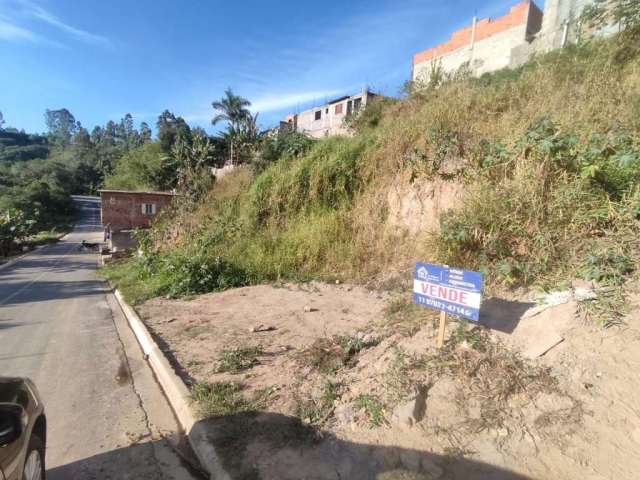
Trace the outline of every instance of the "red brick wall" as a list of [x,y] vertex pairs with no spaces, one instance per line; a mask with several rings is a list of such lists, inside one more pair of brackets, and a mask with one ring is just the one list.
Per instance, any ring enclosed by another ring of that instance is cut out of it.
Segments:
[[139,192],[113,192],[103,191],[101,194],[101,219],[103,227],[109,223],[113,231],[148,227],[155,215],[147,215],[143,213],[142,204],[156,204],[156,214],[171,203],[173,196],[166,194]]
[[[475,42],[480,41],[502,32],[506,31],[512,28],[526,24],[528,20],[530,1],[523,1],[513,6],[507,15],[493,19],[482,19],[477,21],[476,25]],[[468,26],[453,33],[449,41],[426,50],[415,55],[413,59],[413,65],[434,59],[468,45],[471,43],[473,30],[472,26]]]

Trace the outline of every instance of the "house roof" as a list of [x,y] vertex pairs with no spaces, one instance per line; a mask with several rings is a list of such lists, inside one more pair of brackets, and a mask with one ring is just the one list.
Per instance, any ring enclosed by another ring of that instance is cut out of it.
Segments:
[[330,105],[344,100],[350,98],[349,94],[335,99],[331,101],[327,102],[327,105]]
[[176,194],[172,192],[168,192],[146,191],[139,191],[121,190],[117,190],[101,189],[98,193],[116,193],[129,194],[133,194],[146,195],[144,194],[153,195],[158,195],[175,196]]

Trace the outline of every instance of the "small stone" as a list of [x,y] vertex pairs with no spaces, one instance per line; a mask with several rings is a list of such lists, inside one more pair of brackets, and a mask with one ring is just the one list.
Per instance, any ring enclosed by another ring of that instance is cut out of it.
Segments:
[[594,300],[598,298],[597,293],[591,288],[586,288],[578,287],[574,289],[574,298],[578,301]]
[[602,372],[597,372],[596,375],[597,378],[601,378],[602,376]]
[[314,312],[318,311],[318,309],[310,306],[305,306],[304,308],[304,312]]
[[335,416],[338,421],[343,424],[350,424],[354,421],[355,413],[353,408],[349,403],[344,405],[338,406],[335,410]]
[[260,324],[250,328],[249,331],[250,333],[265,332],[272,331],[276,330],[276,327],[271,325]]

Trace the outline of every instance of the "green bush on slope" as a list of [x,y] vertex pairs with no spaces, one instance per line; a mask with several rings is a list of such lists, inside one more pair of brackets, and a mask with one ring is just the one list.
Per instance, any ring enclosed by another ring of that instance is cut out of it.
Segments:
[[[537,59],[515,72],[501,72],[478,79],[455,80],[436,89],[418,92],[399,102],[384,102],[354,123],[354,138],[324,138],[299,155],[287,155],[249,179],[246,172],[237,172],[217,183],[196,210],[159,222],[152,232],[151,265],[139,261],[110,268],[110,274],[121,279],[142,279],[149,285],[138,299],[156,295],[193,293],[279,279],[337,278],[365,281],[389,270],[408,270],[415,258],[486,270],[491,285],[523,285],[560,276],[581,274],[587,264],[622,256],[634,262],[637,254],[640,166],[640,61],[636,58],[619,65],[613,56],[619,47],[614,39],[565,49]],[[401,178],[460,182],[466,194],[458,210],[442,215],[440,232],[411,234],[388,226],[388,196]]]

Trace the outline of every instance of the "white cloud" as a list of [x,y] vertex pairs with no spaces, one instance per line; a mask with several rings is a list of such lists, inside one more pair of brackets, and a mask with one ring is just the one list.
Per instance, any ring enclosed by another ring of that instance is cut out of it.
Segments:
[[[73,26],[68,24],[52,13],[38,5],[28,0],[17,0],[17,3],[22,6],[22,10],[18,12],[12,8],[12,13],[17,13],[23,19],[32,18],[45,23],[83,42],[98,45],[105,47],[113,47],[112,42],[107,38]],[[12,23],[14,18],[10,19],[6,17],[0,19],[0,38],[27,41],[34,43],[47,43],[53,45],[62,46],[57,42],[49,40],[38,34],[32,31]]]
[[330,90],[328,91],[316,91],[292,93],[274,94],[265,95],[252,102],[251,110],[255,112],[269,112],[283,110],[287,108],[299,106],[316,101],[323,104],[326,98],[335,96],[343,92],[340,90]]
[[0,17],[0,40],[19,42],[26,42],[36,44],[45,44],[61,48],[65,48],[64,45],[41,36],[32,31],[12,23],[5,18]]
[[[262,114],[282,111],[288,109],[301,109],[308,108],[311,103],[323,104],[326,101],[345,92],[344,89],[339,90],[323,90],[303,92],[293,92],[274,94],[268,94],[263,96],[259,96],[256,100],[252,100],[252,104],[249,109],[255,113],[261,113],[260,118],[264,118]],[[211,108],[209,111],[197,112],[189,114],[183,115],[184,120],[190,123],[205,125],[209,124],[215,113]]]
[[210,121],[213,117],[213,111],[209,113],[188,114],[181,117],[187,122],[190,123],[190,122],[199,123],[205,122],[208,120]]

